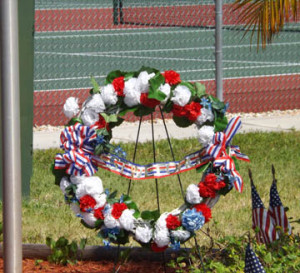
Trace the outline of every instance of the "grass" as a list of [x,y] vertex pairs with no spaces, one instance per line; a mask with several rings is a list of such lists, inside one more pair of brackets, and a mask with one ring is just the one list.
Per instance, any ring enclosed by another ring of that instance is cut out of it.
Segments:
[[[233,189],[226,197],[222,197],[213,210],[213,219],[209,224],[204,226],[204,230],[210,229],[212,236],[239,235],[251,230],[251,199],[250,182],[248,176],[248,167],[252,170],[254,181],[261,197],[267,208],[269,199],[269,190],[272,181],[271,164],[275,165],[279,193],[283,204],[289,208],[288,217],[298,217],[300,194],[300,178],[299,174],[300,158],[300,132],[290,132],[288,133],[256,133],[240,134],[235,137],[234,144],[241,146],[241,151],[250,157],[251,163],[240,162],[240,172],[244,180],[244,190],[241,195]],[[69,239],[78,241],[82,238],[88,238],[88,244],[100,244],[100,239],[97,238],[94,230],[89,230],[81,225],[79,219],[75,217],[69,208],[64,202],[64,198],[59,187],[54,184],[54,178],[50,171],[50,165],[59,149],[37,150],[34,153],[33,176],[31,182],[31,195],[29,200],[23,200],[23,243],[45,243],[47,236],[57,238],[64,236]],[[161,211],[170,211],[183,203],[177,176],[158,180]],[[155,184],[154,180],[146,180],[142,181],[133,181],[130,194],[141,210],[156,209],[156,203]],[[120,177],[114,174],[100,169],[97,174],[101,177],[105,188],[112,190],[117,189],[119,193],[127,193],[128,179]],[[183,156],[199,149],[199,145],[196,139],[184,140],[171,140],[177,159],[181,159]],[[139,144],[136,162],[143,164],[152,162],[152,143]],[[157,161],[172,161],[167,141],[158,141],[156,145],[156,155]],[[190,183],[198,183],[201,175],[192,170],[181,175],[184,191]],[[120,144],[128,154],[127,158],[131,160],[135,144]],[[205,241],[206,237],[199,233],[201,243]],[[295,224],[295,232],[300,232],[300,227]]]

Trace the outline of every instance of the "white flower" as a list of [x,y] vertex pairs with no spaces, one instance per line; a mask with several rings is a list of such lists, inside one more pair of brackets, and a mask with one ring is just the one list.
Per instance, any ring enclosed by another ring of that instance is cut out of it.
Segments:
[[159,247],[164,247],[168,245],[169,245],[170,241],[169,233],[168,230],[156,230],[154,233],[154,241],[157,245]]
[[190,184],[187,189],[186,192],[186,201],[191,204],[199,204],[204,199],[200,196],[199,192],[199,188],[198,186],[194,184]]
[[86,101],[84,106],[89,109],[92,109],[94,112],[99,113],[104,112],[105,108],[105,105],[101,96],[102,95],[98,93],[89,97]]
[[206,126],[206,125],[202,127],[198,130],[198,139],[199,141],[204,147],[212,143],[214,134],[214,127],[212,126]]
[[146,224],[142,226],[138,226],[135,231],[135,236],[136,240],[141,242],[143,243],[147,243],[151,240],[153,231],[150,225]]
[[159,88],[159,92],[160,91],[166,95],[165,99],[160,103],[165,104],[169,98],[170,96],[171,90],[171,86],[167,83],[165,84],[161,84]]
[[81,212],[81,214],[83,218],[83,220],[88,226],[93,227],[95,226],[95,222],[98,220],[94,217],[94,213],[93,212],[89,213],[85,212]]
[[66,195],[65,189],[71,184],[68,178],[67,177],[63,177],[60,182],[60,187],[64,195],[65,193]]
[[66,117],[71,118],[75,116],[79,111],[78,98],[73,97],[69,97],[66,101],[63,107],[63,111]]
[[104,224],[106,227],[111,229],[116,227],[120,227],[120,223],[110,214],[109,214],[105,216],[104,220]]
[[81,214],[80,207],[78,204],[79,203],[71,203],[70,206],[71,210],[73,211],[75,215]]
[[103,193],[99,195],[98,194],[94,195],[94,198],[96,201],[95,209],[102,207],[106,204],[107,198],[106,194],[104,193]]
[[166,218],[168,217],[168,213],[163,213],[158,219],[156,222],[155,227],[156,230],[165,230],[167,231],[168,229],[166,223]]
[[106,84],[101,90],[101,96],[105,105],[111,106],[109,105],[114,105],[116,104],[118,100],[117,93],[116,93],[112,84]]
[[86,176],[79,176],[71,175],[70,178],[71,182],[76,185],[81,184],[79,183],[83,183],[86,178]]
[[81,114],[81,118],[84,124],[84,125],[89,126],[93,125],[93,124],[99,120],[99,116],[94,110],[90,109],[85,109]]
[[155,73],[148,74],[148,72],[146,71],[141,71],[137,79],[136,86],[137,91],[139,91],[141,93],[148,93],[149,91],[149,80],[156,75],[155,74]]
[[125,209],[122,213],[119,219],[120,225],[121,223],[121,227],[128,231],[132,231],[134,228],[135,217],[133,215],[135,211],[131,209]]
[[174,103],[175,104],[184,107],[189,101],[191,97],[191,93],[188,87],[187,87],[183,85],[179,85],[174,89],[173,93],[173,97],[171,99]]
[[[86,195],[90,195],[91,196],[95,199],[97,203],[102,202],[100,201],[104,199],[101,196],[102,192],[103,194],[103,189],[102,182],[100,178],[96,176],[93,176],[89,177],[85,177],[85,178],[81,183],[77,184],[76,195],[77,199],[79,199],[84,196]],[[101,207],[100,204],[99,207]],[[104,203],[103,206],[105,203],[104,201]]]
[[212,122],[214,120],[214,116],[212,111],[208,109],[204,108],[202,108],[201,111],[201,115],[198,116],[196,122],[197,125],[201,125],[208,120],[208,121]]
[[175,230],[171,231],[171,237],[176,238],[181,242],[184,242],[189,239],[191,235],[189,231],[185,230]]
[[127,81],[125,81],[124,90],[123,92],[125,96],[124,101],[125,104],[130,107],[140,104],[140,98],[141,94],[136,88],[137,78],[132,78]]

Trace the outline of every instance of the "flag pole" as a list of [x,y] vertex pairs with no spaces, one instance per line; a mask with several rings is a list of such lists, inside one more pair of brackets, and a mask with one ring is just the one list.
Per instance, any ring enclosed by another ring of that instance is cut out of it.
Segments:
[[275,169],[273,163],[272,166],[272,170],[273,182],[276,186],[277,182],[277,181],[275,177]]
[[1,65],[0,69],[1,75],[1,88],[0,86],[1,95],[2,147],[3,183],[3,226],[4,272],[7,273],[18,273],[22,272],[22,217],[21,194],[21,156],[20,133],[20,103],[19,94],[20,90],[19,77],[19,55],[18,36],[19,32],[18,25],[18,0],[2,0],[0,3],[0,53],[1,51],[0,59]]
[[250,168],[248,170],[248,174],[250,179],[251,185],[254,186],[254,184],[252,176],[252,172]]

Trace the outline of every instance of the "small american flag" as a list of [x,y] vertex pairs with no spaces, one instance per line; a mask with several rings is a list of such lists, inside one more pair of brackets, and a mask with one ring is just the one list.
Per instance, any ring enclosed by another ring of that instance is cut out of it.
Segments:
[[252,222],[253,226],[252,226],[254,230],[258,229],[259,230],[256,234],[257,241],[260,243],[270,243],[277,239],[278,237],[275,227],[272,221],[272,217],[271,216],[265,208],[261,199],[254,185],[254,184],[251,185],[252,205]]
[[291,227],[289,223],[288,219],[278,193],[276,184],[277,183],[273,182],[270,191],[270,196],[269,213],[272,218],[275,227],[277,226],[282,227],[282,229],[290,234],[291,234]]
[[263,267],[258,258],[252,249],[251,248],[249,243],[246,249],[245,260],[245,265],[244,272],[247,273],[266,273],[266,272]]

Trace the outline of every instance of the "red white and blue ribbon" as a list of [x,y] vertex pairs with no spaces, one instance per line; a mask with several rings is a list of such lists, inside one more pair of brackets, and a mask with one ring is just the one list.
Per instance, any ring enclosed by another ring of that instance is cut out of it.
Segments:
[[57,154],[55,158],[55,169],[66,169],[66,173],[72,175],[83,176],[81,175],[91,176],[97,172],[97,168],[93,163],[91,160],[91,155],[82,153],[75,150],[71,150],[63,154]]
[[65,151],[78,150],[78,149],[85,153],[93,154],[94,150],[93,143],[97,136],[95,129],[93,127],[85,126],[79,123],[74,124],[76,125],[69,126],[65,128],[60,137],[61,144],[61,148],[65,150]]
[[[231,157],[235,156],[238,159],[246,161],[250,161],[248,157],[240,152],[239,146],[229,146],[234,136],[238,131],[241,127],[241,122],[240,117],[235,117],[230,120],[224,132],[218,132],[214,135],[212,144],[209,144],[206,148],[206,152],[202,159],[203,160],[213,160],[213,167],[219,167],[222,172],[226,173],[230,173],[235,179],[234,185],[236,189],[240,192],[242,192],[243,186],[243,182],[242,178],[236,169],[233,159]],[[229,148],[229,154],[228,156],[226,149]]]
[[105,169],[122,176],[134,180],[140,180],[157,178],[161,178],[177,174],[194,169],[203,165],[208,162],[201,160],[201,156],[204,150],[200,150],[184,157],[185,158],[179,161],[166,162],[162,162],[154,163],[146,165],[142,165],[131,162],[125,159],[109,153],[102,154],[99,156],[93,156],[93,160],[94,164],[101,168]]

